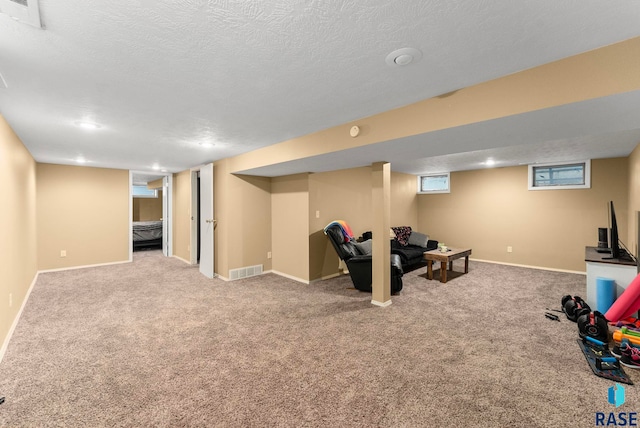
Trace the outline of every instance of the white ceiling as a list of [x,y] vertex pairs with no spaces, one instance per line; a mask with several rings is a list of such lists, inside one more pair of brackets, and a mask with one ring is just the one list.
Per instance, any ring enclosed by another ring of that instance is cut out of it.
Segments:
[[[73,164],[80,155],[92,166],[149,171],[153,168],[175,172],[307,134],[640,35],[640,0],[600,1],[538,0],[532,3],[503,0],[421,0],[407,1],[269,0],[169,1],[39,0],[42,30],[0,15],[0,72],[7,86],[0,81],[0,110],[38,162]],[[486,156],[522,163],[560,155],[581,158],[627,155],[639,140],[639,122],[636,93],[626,98],[610,98],[608,104],[579,103],[554,112],[540,112],[354,149],[354,161],[344,167],[358,166],[358,161],[391,160],[393,170],[414,173],[470,169]],[[409,46],[421,50],[423,58],[404,67],[390,66],[384,60],[392,50]],[[540,120],[552,120],[560,113],[573,118],[583,111],[596,116],[597,122],[586,121],[589,131],[558,122],[550,133]],[[262,170],[266,176],[310,170],[338,155]],[[610,122],[597,115],[613,104],[630,119]],[[76,123],[85,119],[101,126],[92,132],[79,128]],[[477,132],[485,132],[483,145],[476,141]],[[383,158],[402,153],[404,157]]]

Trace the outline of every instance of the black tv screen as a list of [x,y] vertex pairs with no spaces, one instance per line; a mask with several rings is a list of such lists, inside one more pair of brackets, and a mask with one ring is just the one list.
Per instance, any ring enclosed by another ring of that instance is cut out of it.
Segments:
[[613,201],[610,201],[609,212],[610,219],[611,223],[610,227],[611,257],[614,259],[620,259],[620,250],[617,223],[614,207]]

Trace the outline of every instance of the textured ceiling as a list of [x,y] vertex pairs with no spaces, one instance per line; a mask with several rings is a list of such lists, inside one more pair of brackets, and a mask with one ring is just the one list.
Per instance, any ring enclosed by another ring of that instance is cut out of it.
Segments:
[[[505,0],[357,1],[317,0],[313,1],[191,0],[157,2],[148,0],[108,1],[39,0],[42,30],[0,15],[0,70],[7,87],[0,83],[0,111],[39,162],[71,164],[81,155],[89,165],[148,171],[153,165],[174,172],[310,133],[640,35],[640,2],[636,0],[605,2],[600,0],[515,2]],[[423,58],[405,67],[390,67],[384,59],[392,50],[409,46],[421,50]],[[101,125],[97,131],[86,131],[76,125],[84,119]],[[414,171],[419,163],[393,166],[395,170]],[[434,156],[427,152],[415,154],[419,159]]]

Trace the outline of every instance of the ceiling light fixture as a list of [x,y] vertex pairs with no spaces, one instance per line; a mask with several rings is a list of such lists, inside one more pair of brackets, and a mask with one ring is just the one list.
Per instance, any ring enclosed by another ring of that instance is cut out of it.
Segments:
[[101,126],[95,123],[86,121],[77,121],[73,123],[79,127],[83,129],[90,130],[96,130],[101,128]]
[[414,48],[402,48],[394,51],[387,55],[385,61],[388,65],[395,66],[405,66],[413,62],[416,62],[422,58],[422,53],[418,50]]
[[209,142],[200,142],[199,144],[201,147],[208,148],[214,147],[214,144]]
[[157,164],[154,164],[152,167],[153,170],[159,170],[160,168],[161,167]]
[[484,163],[485,165],[490,166],[491,166],[495,165],[496,161],[492,159],[487,159]]
[[78,163],[83,164],[87,162],[85,158],[81,156],[79,156],[74,160]]

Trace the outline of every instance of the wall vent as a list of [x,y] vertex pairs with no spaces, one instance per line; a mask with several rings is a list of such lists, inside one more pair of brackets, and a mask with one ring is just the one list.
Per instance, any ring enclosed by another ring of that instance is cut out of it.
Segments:
[[0,12],[8,15],[12,18],[19,21],[33,26],[38,28],[42,28],[39,10],[38,0],[0,0]]
[[263,270],[263,265],[257,265],[253,266],[245,267],[234,269],[229,270],[229,279],[234,280],[251,277],[262,274]]

